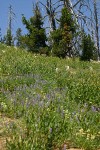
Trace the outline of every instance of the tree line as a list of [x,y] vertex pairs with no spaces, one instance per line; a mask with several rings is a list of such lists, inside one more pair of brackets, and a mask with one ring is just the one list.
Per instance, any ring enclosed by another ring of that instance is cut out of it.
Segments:
[[[12,6],[10,4],[9,11],[9,20],[7,32],[5,36],[1,38],[0,42],[5,44],[9,46],[14,46],[26,49],[30,52],[35,53],[50,55],[59,57],[64,58],[67,56],[70,57],[80,57],[81,60],[85,60],[96,59],[94,60],[100,59],[99,32],[99,19],[98,14],[97,1],[95,0],[75,0],[74,2],[70,0],[56,0],[55,3],[51,0],[46,0],[46,3],[39,1],[33,5],[33,16],[31,17],[27,20],[23,13],[22,18],[22,22],[25,27],[27,31],[27,34],[22,35],[22,29],[18,28],[16,32],[16,36],[12,36],[12,21],[15,14],[14,14],[12,10]],[[48,18],[49,22],[49,27],[48,34],[47,36],[46,27],[45,28],[44,25],[45,18]],[[41,8],[42,6],[45,11],[45,16],[40,10],[40,6]],[[0,37],[1,35],[1,30],[0,32]]]

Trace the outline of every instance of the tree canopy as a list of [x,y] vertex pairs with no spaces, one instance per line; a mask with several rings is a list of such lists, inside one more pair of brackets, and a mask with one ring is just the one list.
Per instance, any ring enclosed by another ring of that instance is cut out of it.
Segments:
[[43,27],[43,21],[42,17],[38,4],[36,4],[33,10],[34,15],[28,20],[27,20],[23,14],[22,19],[22,21],[24,25],[25,25],[28,32],[26,35],[22,36],[22,41],[25,46],[26,48],[27,46],[27,49],[33,52],[39,52],[39,48],[44,47],[46,47],[46,36],[45,29]]

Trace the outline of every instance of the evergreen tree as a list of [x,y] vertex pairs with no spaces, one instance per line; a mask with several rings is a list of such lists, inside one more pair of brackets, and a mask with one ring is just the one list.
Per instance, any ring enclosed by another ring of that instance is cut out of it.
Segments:
[[9,46],[13,45],[12,44],[12,41],[13,37],[12,36],[10,28],[9,30],[8,28],[7,33],[5,37],[5,44]]
[[1,29],[0,27],[0,44],[2,42],[2,38]]
[[5,34],[2,39],[2,43],[5,44],[6,38]]
[[67,55],[70,56],[72,55],[72,41],[74,37],[74,35],[76,31],[76,26],[70,11],[65,7],[62,9],[62,13],[60,19],[60,26],[57,30],[52,33],[51,37],[54,43],[53,42],[53,46],[52,50],[54,54],[55,55],[60,57],[64,57],[63,58],[67,56]]
[[16,39],[15,37],[16,41],[16,46],[18,47],[22,47],[22,38],[21,40],[22,36],[22,32],[21,28],[18,28],[16,32]]
[[46,46],[46,38],[45,29],[41,26],[43,26],[43,22],[42,19],[43,21],[41,14],[38,4],[36,4],[34,10],[33,9],[34,14],[35,15],[28,20],[27,21],[23,14],[22,19],[22,21],[25,26],[26,24],[26,28],[28,31],[28,33],[24,36],[22,37],[22,41],[25,47],[29,50],[33,52],[39,52],[39,51],[41,48]]
[[96,48],[93,41],[92,40],[90,35],[89,34],[87,35],[84,33],[82,41],[82,51],[81,60],[88,61],[90,61],[90,59],[96,59]]

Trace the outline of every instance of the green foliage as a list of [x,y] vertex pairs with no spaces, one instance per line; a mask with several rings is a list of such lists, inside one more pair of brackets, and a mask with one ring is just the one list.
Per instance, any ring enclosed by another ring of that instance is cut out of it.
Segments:
[[72,15],[70,11],[65,7],[62,9],[62,14],[60,20],[60,28],[62,28],[63,29],[66,24],[68,26],[70,31],[74,33],[76,29],[75,22],[72,17]]
[[22,21],[25,26],[26,24],[26,28],[28,31],[27,35],[23,36],[22,39],[23,45],[29,50],[33,52],[37,52],[37,53],[39,52],[39,48],[44,47],[46,47],[46,42],[45,44],[46,40],[46,38],[45,29],[42,27],[43,23],[42,18],[39,7],[36,3],[36,5],[34,9],[34,16],[32,17],[28,20],[26,20],[26,19],[23,15],[22,17]]
[[0,44],[2,42],[2,38],[1,29],[0,27]]
[[56,30],[51,33],[51,38],[53,42],[53,45],[52,50],[53,54],[59,57],[65,58],[67,55],[71,57],[72,51],[72,41],[74,37],[74,32],[75,34],[76,28],[75,23],[72,17],[71,13],[67,8],[63,8],[62,10],[62,14],[60,20],[60,25],[59,29]]
[[62,53],[62,52],[59,47],[60,47],[60,42],[62,38],[62,33],[60,29],[56,29],[58,30],[53,31],[51,34],[50,40],[53,40],[52,55],[56,56],[61,57]]
[[9,137],[10,140],[7,141],[7,148],[10,150],[31,150],[43,150],[60,149],[64,148],[64,143],[69,147],[74,147],[81,148],[85,150],[96,150],[100,149],[99,139],[100,139],[99,119],[100,117],[99,113],[100,109],[100,95],[98,91],[100,91],[100,64],[98,63],[86,62],[77,60],[67,59],[60,59],[56,57],[46,57],[38,55],[34,55],[23,50],[16,49],[13,47],[7,47],[3,44],[0,44],[0,55],[1,59],[0,68],[0,88],[1,92],[0,97],[0,112],[5,116],[9,116],[11,119],[11,121],[16,119],[20,124],[15,126],[11,123],[7,129],[7,133],[6,137]]
[[18,47],[22,47],[22,43],[21,39],[22,37],[22,33],[20,32],[22,32],[21,28],[18,28],[16,32],[16,39],[15,37],[16,41],[16,46]]
[[96,48],[94,42],[92,40],[90,35],[88,35],[84,34],[82,40],[82,51],[81,60],[88,61],[90,61],[90,59],[96,59]]
[[11,46],[15,43],[13,43],[13,38],[10,28],[9,30],[8,28],[7,33],[5,37],[5,43],[7,46]]

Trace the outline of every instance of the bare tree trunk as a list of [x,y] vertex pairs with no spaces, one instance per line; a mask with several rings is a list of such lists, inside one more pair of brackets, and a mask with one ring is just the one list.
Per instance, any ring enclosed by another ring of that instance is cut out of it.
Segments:
[[98,18],[97,5],[96,0],[94,0],[94,14],[95,24],[96,28],[95,26],[96,30],[96,42],[97,48],[98,60],[100,60],[100,52],[99,39],[99,27]]
[[55,15],[55,9],[53,8],[52,1],[51,0],[47,0],[47,7],[46,8],[49,19],[50,23],[50,31],[54,31],[56,28],[55,17],[54,19]]

